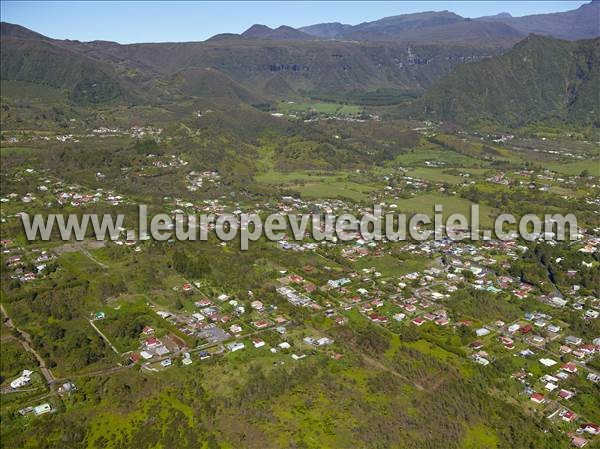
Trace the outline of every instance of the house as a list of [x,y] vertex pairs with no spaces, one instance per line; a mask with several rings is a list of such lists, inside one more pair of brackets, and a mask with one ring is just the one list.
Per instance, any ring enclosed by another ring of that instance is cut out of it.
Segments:
[[527,334],[533,331],[533,327],[529,324],[520,327],[519,331],[523,334]]
[[551,359],[547,358],[543,358],[539,360],[541,364],[542,364],[547,367],[549,367],[553,366],[557,364],[557,362]]
[[148,326],[144,326],[143,331],[142,329],[142,334],[145,335],[150,335],[154,334],[154,329],[152,327]]
[[264,308],[264,306],[262,302],[258,300],[255,300],[251,302],[250,306],[254,309],[258,311],[262,311]]
[[579,436],[573,435],[572,436],[571,443],[574,447],[581,448],[585,447],[587,445],[588,441],[584,438]]
[[311,345],[313,345],[315,343],[315,339],[311,337],[306,337],[302,339],[306,344]]
[[263,340],[259,339],[253,339],[252,341],[255,348],[259,348],[265,346],[265,342]]
[[561,416],[562,420],[566,422],[570,422],[574,421],[577,417],[577,415],[573,412],[569,410],[565,409],[559,413],[559,416]]
[[486,328],[480,328],[475,331],[476,335],[476,336],[481,337],[485,336],[489,334],[490,334],[490,330],[489,330]]
[[545,342],[545,338],[539,335],[535,335],[531,337],[531,343],[537,346],[543,346]]
[[166,359],[160,362],[161,366],[166,367],[171,366],[172,364],[172,360],[169,358]]
[[152,336],[145,340],[144,345],[148,348],[154,348],[160,345],[161,343],[156,337]]
[[39,416],[40,415],[51,412],[52,410],[51,406],[47,403],[43,403],[43,404],[37,406],[33,408],[33,410],[34,414]]
[[241,326],[237,324],[234,324],[230,326],[230,331],[235,334],[242,332],[242,328]]
[[260,321],[253,322],[254,327],[255,327],[258,329],[263,329],[269,326],[270,323],[268,321],[264,320],[260,320]]
[[592,344],[587,344],[580,347],[579,350],[584,353],[590,355],[594,354],[596,351],[596,347]]
[[571,391],[563,389],[561,389],[558,394],[558,396],[562,399],[568,400],[571,399],[574,395],[575,394]]
[[470,344],[469,345],[469,346],[471,349],[478,350],[482,348],[483,347],[483,343],[479,341],[475,341]]
[[418,326],[420,326],[424,324],[425,322],[424,318],[418,317],[414,319],[413,318],[412,323]]
[[600,312],[590,309],[585,312],[584,317],[588,319],[596,319],[600,316]]
[[587,381],[588,380],[592,382],[596,383],[600,382],[600,376],[596,374],[592,373],[589,373],[587,377]]
[[519,330],[521,326],[519,324],[515,323],[515,324],[510,325],[507,329],[509,333],[513,334]]
[[582,339],[578,337],[574,336],[568,336],[565,338],[565,342],[570,345],[578,346],[582,344]]
[[282,349],[287,349],[291,348],[291,345],[287,342],[282,342],[278,344],[278,348],[279,347]]
[[581,426],[584,432],[594,435],[600,435],[600,425],[599,425],[592,423],[586,423]]
[[443,317],[436,319],[435,323],[440,326],[445,326],[449,324],[449,320],[447,318]]
[[373,313],[368,316],[370,320],[376,323],[379,323],[384,324],[388,322],[388,318],[384,316],[376,314],[377,313]]
[[319,346],[323,346],[333,344],[334,341],[333,340],[326,337],[319,338],[321,339],[316,340],[315,345]]
[[226,345],[226,347],[232,352],[236,352],[236,351],[244,349],[245,347],[244,343],[240,342],[233,342]]
[[552,324],[547,327],[547,330],[552,333],[556,333],[560,332],[561,328],[562,327]]
[[527,357],[531,356],[535,354],[531,349],[527,348],[519,352],[519,355],[523,357]]
[[192,289],[193,288],[191,284],[189,283],[184,283],[182,287],[183,292],[190,292]]
[[477,363],[483,366],[485,366],[489,365],[490,361],[485,358],[477,354],[473,355],[473,360]]
[[514,349],[514,340],[510,338],[505,336],[501,336],[500,339],[500,341],[506,349],[510,349],[508,350]]
[[541,404],[545,402],[544,396],[542,394],[538,393],[534,393],[530,396],[530,400],[536,403]]
[[23,370],[21,376],[14,380],[10,383],[10,387],[14,389],[20,388],[29,384],[31,380],[31,375],[33,372],[29,370]]
[[342,279],[332,280],[328,280],[327,284],[328,284],[329,287],[334,288],[339,288],[351,282],[351,280],[347,278],[340,278]]
[[74,383],[70,382],[66,382],[61,385],[58,390],[59,394],[63,394],[72,392],[76,390],[78,390],[77,389]]
[[577,372],[577,366],[573,363],[566,363],[566,364],[562,366],[562,370],[566,371],[573,374]]

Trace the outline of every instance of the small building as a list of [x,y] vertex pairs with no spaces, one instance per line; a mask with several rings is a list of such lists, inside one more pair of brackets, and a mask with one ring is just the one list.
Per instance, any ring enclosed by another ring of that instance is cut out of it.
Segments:
[[43,403],[33,408],[33,413],[36,415],[42,415],[48,413],[52,411],[52,408],[49,403]]
[[236,352],[236,351],[244,349],[245,347],[244,343],[240,342],[233,342],[226,345],[226,347],[232,352]]

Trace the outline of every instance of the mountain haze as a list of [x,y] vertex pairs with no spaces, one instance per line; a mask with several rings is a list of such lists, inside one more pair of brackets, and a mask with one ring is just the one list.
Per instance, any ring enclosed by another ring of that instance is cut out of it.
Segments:
[[564,12],[544,14],[532,15],[521,17],[513,17],[505,14],[489,17],[482,17],[477,20],[486,21],[501,22],[525,34],[535,33],[568,40],[587,39],[600,36],[600,2],[595,0],[590,3],[585,4],[575,10]]
[[[506,12],[473,20],[462,17],[449,11],[433,11],[393,16],[356,25],[347,25],[336,23],[317,24],[298,28],[304,32],[321,38],[349,40],[397,40],[417,42],[430,42],[437,39],[449,39],[455,42],[461,42],[466,45],[477,40],[480,32],[486,28],[476,26],[475,21],[487,22],[489,27],[483,37],[489,41],[492,36],[497,44],[504,44],[511,39],[522,37],[531,33],[540,34],[568,40],[586,39],[600,36],[600,2],[595,0],[574,10],[563,12],[515,17]],[[505,27],[497,27],[501,22]],[[466,33],[461,36],[460,32]]]

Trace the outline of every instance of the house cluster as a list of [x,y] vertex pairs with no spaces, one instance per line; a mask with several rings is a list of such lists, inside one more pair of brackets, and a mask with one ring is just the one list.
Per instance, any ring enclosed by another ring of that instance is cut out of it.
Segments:
[[[150,160],[150,166],[156,168],[178,168],[187,166],[188,162],[174,154],[173,155],[160,157],[154,154],[149,154],[145,157]],[[141,172],[147,171],[148,167],[146,166],[142,166],[139,168]]]
[[10,278],[14,280],[24,283],[38,279],[48,274],[48,263],[57,258],[54,255],[45,250],[37,248],[31,248],[25,249],[24,247],[16,246],[12,240],[4,238],[1,242],[3,264],[10,273]]
[[151,126],[136,126],[126,129],[115,127],[107,127],[103,126],[91,130],[91,134],[84,135],[87,137],[104,137],[127,136],[138,139],[151,137],[152,138],[157,138],[162,134],[163,128],[155,128]]
[[133,363],[144,363],[146,367],[151,363],[157,361],[164,367],[172,365],[172,359],[168,356],[171,354],[178,354],[186,348],[185,342],[180,338],[173,334],[164,335],[160,338],[154,335],[156,330],[149,326],[145,326],[142,331],[140,337],[140,349],[131,353],[129,357]]
[[32,414],[36,416],[42,415],[56,411],[49,403],[43,403],[36,406],[30,406],[19,410],[18,413],[22,416],[24,416]]
[[205,171],[201,172],[191,171],[186,176],[186,189],[192,192],[195,192],[201,189],[207,185],[213,187],[218,186],[220,181],[221,177],[217,171]]

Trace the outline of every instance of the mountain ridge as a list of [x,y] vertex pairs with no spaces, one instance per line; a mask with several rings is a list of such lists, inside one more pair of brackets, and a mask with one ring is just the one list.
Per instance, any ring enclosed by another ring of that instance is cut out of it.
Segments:
[[521,126],[534,122],[552,121],[578,123],[595,126],[600,126],[600,102],[597,94],[600,90],[600,38],[576,41],[560,40],[544,36],[530,35],[505,54],[477,63],[458,66],[453,72],[436,82],[412,107],[410,113],[439,120],[465,124],[488,122],[507,124],[511,126]]

